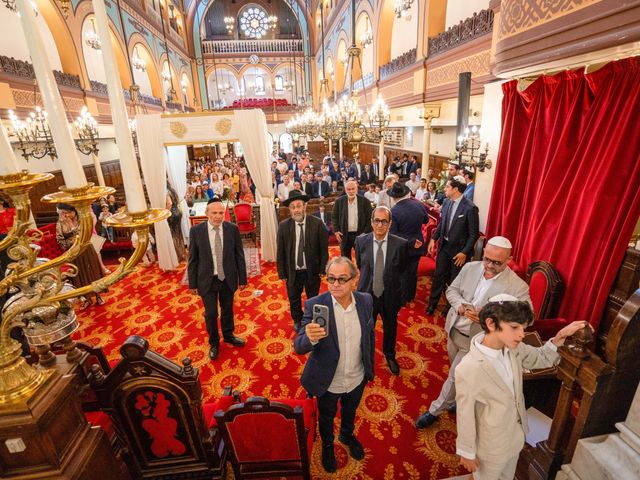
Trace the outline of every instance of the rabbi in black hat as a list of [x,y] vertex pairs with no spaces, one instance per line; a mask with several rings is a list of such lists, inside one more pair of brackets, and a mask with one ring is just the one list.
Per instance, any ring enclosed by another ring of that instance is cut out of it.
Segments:
[[307,298],[318,296],[320,285],[320,275],[323,273],[328,260],[328,239],[324,223],[317,217],[306,214],[306,203],[310,198],[299,190],[292,190],[286,200],[281,203],[289,208],[290,218],[279,223],[277,239],[277,268],[279,278],[286,280],[287,293],[289,300],[291,316],[293,321],[293,327],[296,332],[300,329],[303,313],[301,296],[304,288]]
[[392,216],[391,233],[407,240],[407,253],[406,272],[404,280],[404,290],[403,304],[413,301],[416,293],[417,279],[417,271],[420,258],[426,251],[425,241],[421,225],[428,223],[429,218],[425,206],[419,201],[412,197],[410,188],[397,181],[386,193],[396,202],[391,210]]

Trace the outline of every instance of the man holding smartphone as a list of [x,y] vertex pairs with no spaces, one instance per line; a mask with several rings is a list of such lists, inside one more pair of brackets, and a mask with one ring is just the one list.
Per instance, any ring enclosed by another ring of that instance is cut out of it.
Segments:
[[466,263],[446,292],[446,297],[451,306],[446,318],[445,327],[448,336],[447,347],[449,358],[451,363],[448,376],[440,391],[438,398],[431,403],[429,410],[418,417],[415,424],[418,429],[431,426],[445,410],[455,409],[455,368],[470,349],[470,339],[482,331],[479,321],[479,312],[489,299],[499,294],[508,294],[531,304],[528,284],[517,275],[508,265],[511,258],[512,244],[506,237],[497,236],[488,240],[484,250],[482,261]]
[[[352,261],[345,257],[335,257],[328,262],[326,269],[329,291],[306,301],[304,307],[303,325],[294,341],[295,352],[299,354],[311,353],[301,377],[301,383],[307,392],[317,398],[319,414],[319,429],[322,442],[322,465],[329,474],[337,470],[337,463],[334,451],[334,433],[333,425],[339,399],[341,411],[341,422],[339,440],[348,448],[350,457],[361,461],[365,456],[364,449],[353,433],[356,411],[362,397],[365,385],[374,378],[374,355],[375,347],[372,297],[367,293],[355,292],[358,271]],[[327,322],[328,330],[318,324],[322,315],[321,310],[328,313],[328,318],[322,318]],[[314,310],[317,310],[314,323]]]

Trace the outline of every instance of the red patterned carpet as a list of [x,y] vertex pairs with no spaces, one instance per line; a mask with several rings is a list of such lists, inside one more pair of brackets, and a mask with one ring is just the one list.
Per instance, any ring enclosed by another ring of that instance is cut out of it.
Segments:
[[[177,362],[188,356],[199,369],[205,400],[216,399],[227,384],[252,396],[304,398],[305,394],[298,381],[306,359],[293,351],[293,337],[284,284],[278,279],[274,264],[262,263],[262,275],[250,278],[248,287],[236,294],[235,306],[236,334],[248,342],[241,350],[221,343],[220,355],[214,363],[210,362],[200,299],[180,283],[184,270],[163,273],[156,267],[138,267],[138,271],[116,285],[105,296],[107,304],[80,312],[81,329],[75,337],[104,347],[110,361],[119,359],[119,347],[129,335],[141,335],[149,341],[151,348]],[[448,370],[443,317],[436,317],[435,324],[425,320],[423,300],[402,309],[399,319],[397,359],[402,369],[400,377],[390,375],[381,350],[381,321],[376,324],[376,379],[367,386],[358,414],[355,432],[366,450],[366,458],[359,462],[352,459],[340,443],[335,442],[339,468],[337,474],[326,474],[320,463],[321,443],[318,435],[311,456],[312,478],[373,479],[442,479],[462,473],[455,455],[455,419],[446,413],[434,427],[420,432],[412,425],[418,413],[423,411],[437,394]],[[426,298],[430,279],[419,278],[418,299]]]

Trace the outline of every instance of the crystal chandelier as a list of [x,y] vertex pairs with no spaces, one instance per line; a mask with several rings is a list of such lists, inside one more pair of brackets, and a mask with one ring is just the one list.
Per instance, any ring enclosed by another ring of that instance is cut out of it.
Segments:
[[227,16],[229,17],[224,17],[224,23],[228,34],[232,34],[233,30],[234,30],[235,20],[233,17]]
[[367,48],[372,45],[373,40],[373,36],[370,24],[367,21],[367,27],[360,37],[360,42],[363,48]]
[[388,107],[381,96],[379,95],[376,101],[368,113],[369,127],[367,131],[367,139],[374,141],[379,141],[383,138],[384,134],[390,123],[390,112]]
[[405,18],[407,21],[411,19],[411,15],[410,15],[409,11],[413,3],[413,0],[394,0],[394,11],[397,18]]
[[76,146],[79,151],[85,155],[96,154],[98,153],[98,142],[99,136],[97,126],[98,126],[97,122],[93,117],[85,105],[81,110],[80,114],[74,122],[74,128],[79,138],[76,142]]
[[20,120],[12,110],[9,110],[9,118],[11,122],[13,131],[17,138],[19,143],[18,148],[22,151],[22,155],[27,162],[30,157],[40,159],[48,155],[53,161],[57,156],[56,148],[51,133],[47,118],[47,112],[39,106],[35,106],[35,112],[31,112],[25,121]]
[[87,32],[85,41],[88,46],[95,50],[99,53],[101,52],[101,42],[100,38],[95,29],[94,18],[91,19],[92,30]]
[[167,70],[163,70],[161,74],[161,76],[164,82],[168,82],[167,83],[171,81],[171,75]]
[[141,72],[145,72],[146,70],[146,62],[138,55],[137,50],[137,44],[131,58],[131,64],[133,68],[140,71]]
[[270,15],[268,18],[268,22],[269,28],[275,30],[277,26],[278,18],[278,17],[274,15]]

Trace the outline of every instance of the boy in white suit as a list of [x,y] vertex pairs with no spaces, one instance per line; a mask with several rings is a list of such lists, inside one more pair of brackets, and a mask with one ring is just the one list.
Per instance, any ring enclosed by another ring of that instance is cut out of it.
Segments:
[[457,367],[455,379],[457,410],[457,453],[463,466],[472,472],[475,480],[510,480],[514,478],[518,457],[528,429],[522,389],[522,369],[548,368],[558,363],[557,347],[562,345],[566,338],[588,325],[587,321],[575,321],[561,330],[541,348],[535,348],[522,343],[526,328],[533,320],[533,313],[529,304],[507,294],[500,294],[490,299],[488,304],[480,311],[480,323],[484,332],[473,337],[469,354],[465,356]]

